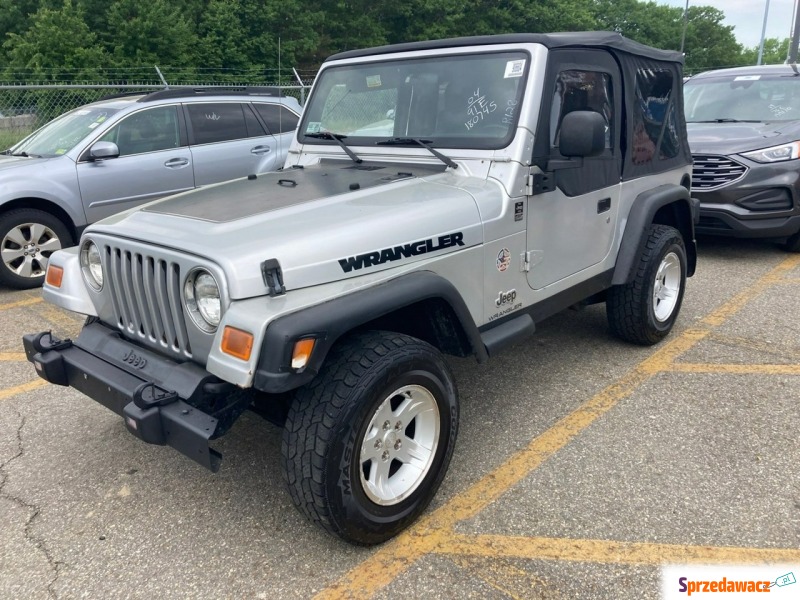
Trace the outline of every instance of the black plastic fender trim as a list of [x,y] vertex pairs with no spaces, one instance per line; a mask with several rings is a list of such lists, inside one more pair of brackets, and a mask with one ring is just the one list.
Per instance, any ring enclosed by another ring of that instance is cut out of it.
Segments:
[[[450,306],[466,335],[473,353],[480,362],[486,362],[488,355],[477,327],[462,297],[453,284],[431,271],[417,271],[364,290],[355,292],[281,317],[268,325],[260,350],[259,360],[254,379],[254,387],[263,392],[278,393],[297,388],[312,380],[320,370],[331,347],[344,334],[366,323],[418,302],[433,299],[441,299]],[[296,340],[313,336],[317,341],[309,362],[302,370],[293,370],[290,366],[292,346]]]
[[665,206],[676,203],[684,203],[689,220],[687,224],[690,233],[687,237],[683,231],[687,254],[687,276],[691,276],[695,270],[697,256],[694,229],[697,212],[697,201],[691,198],[689,192],[685,187],[675,184],[665,184],[642,193],[635,199],[628,216],[612,279],[612,285],[622,285],[630,282],[633,278],[636,261],[641,253],[641,247],[646,239],[648,227],[653,221],[658,210]]

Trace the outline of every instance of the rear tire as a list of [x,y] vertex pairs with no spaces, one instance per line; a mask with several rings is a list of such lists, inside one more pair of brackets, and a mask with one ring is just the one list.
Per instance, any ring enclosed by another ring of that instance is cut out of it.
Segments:
[[73,239],[68,229],[58,218],[42,210],[25,208],[8,211],[0,216],[0,283],[16,289],[27,289],[41,286],[44,280],[50,255],[57,250],[73,245]]
[[686,280],[687,263],[685,246],[682,236],[675,228],[664,225],[651,225],[638,263],[633,281],[627,284],[614,286],[607,293],[607,315],[610,328],[615,336],[627,341],[642,345],[653,345],[665,337],[671,330],[680,311]]
[[349,542],[361,545],[372,545],[386,541],[411,524],[428,505],[445,475],[454,447],[458,425],[457,393],[450,370],[438,350],[423,341],[404,335],[385,332],[370,332],[354,336],[336,346],[327,357],[325,367],[309,385],[299,390],[289,411],[282,441],[282,463],[285,480],[293,502],[304,515],[328,532]]

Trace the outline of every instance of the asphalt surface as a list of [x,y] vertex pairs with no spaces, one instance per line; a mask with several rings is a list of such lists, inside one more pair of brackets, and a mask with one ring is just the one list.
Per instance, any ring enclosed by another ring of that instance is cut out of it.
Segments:
[[373,549],[351,547],[314,528],[294,509],[285,491],[279,466],[281,430],[248,413],[215,445],[225,456],[220,473],[212,474],[168,448],[147,446],[128,434],[119,417],[75,391],[43,383],[22,354],[21,335],[50,328],[63,335],[76,335],[82,320],[40,301],[39,292],[0,290],[0,598],[399,598],[658,598],[660,564],[800,564],[800,255],[788,255],[769,243],[703,239],[697,275],[689,280],[680,318],[670,338],[653,348],[632,347],[610,337],[602,305],[563,313],[542,324],[537,335],[479,368],[470,360],[452,360],[460,393],[462,413],[458,445],[447,477],[423,520],[393,541]]

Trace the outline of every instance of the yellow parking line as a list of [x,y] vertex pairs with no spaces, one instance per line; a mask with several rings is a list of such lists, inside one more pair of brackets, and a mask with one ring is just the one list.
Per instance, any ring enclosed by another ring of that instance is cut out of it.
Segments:
[[38,379],[30,382],[9,388],[0,390],[0,400],[4,400],[15,395],[34,390],[44,386],[49,383],[42,379]]
[[0,362],[5,362],[22,361],[26,360],[26,354],[23,352],[0,352]]
[[800,264],[800,254],[786,259],[762,277],[700,321],[706,327],[688,329],[664,345],[616,383],[599,393],[534,440],[524,449],[511,457],[508,461],[429,515],[424,516],[413,526],[377,551],[315,597],[320,599],[369,597],[390,583],[418,559],[431,551],[447,552],[449,540],[456,539],[449,534],[454,524],[477,514],[582,432],[598,418],[607,412],[654,375],[671,368],[676,357],[693,347],[765,289],[782,279],[785,274]]
[[722,547],[580,539],[486,535],[464,535],[453,533],[440,548],[434,548],[434,553],[474,556],[525,559],[544,559],[580,562],[658,565],[663,564],[773,564],[782,563],[789,564],[800,563],[800,549],[768,548]]
[[10,310],[10,309],[28,306],[36,304],[43,302],[42,297],[34,297],[18,301],[4,304],[0,304],[0,311]]
[[713,364],[691,363],[675,363],[668,368],[670,372],[722,374],[745,374],[768,375],[800,375],[800,365],[758,364]]

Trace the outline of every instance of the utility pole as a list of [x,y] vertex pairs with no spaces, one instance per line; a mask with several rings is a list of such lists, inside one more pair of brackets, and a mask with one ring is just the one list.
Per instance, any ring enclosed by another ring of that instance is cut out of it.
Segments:
[[[681,54],[684,54],[685,40],[688,23],[688,14],[689,0],[686,1],[685,9],[683,15],[683,21],[682,36],[681,40],[680,49]],[[797,1],[800,2],[800,0]]]
[[763,52],[765,39],[765,32],[767,24],[768,13],[769,9],[769,0],[766,0],[763,22],[760,43],[758,57],[757,61],[757,65],[761,65],[762,63]]
[[798,44],[800,41],[800,0],[797,0],[795,8],[795,18],[792,37],[789,50],[789,56],[787,60],[788,64],[793,64],[796,62],[798,50]]

